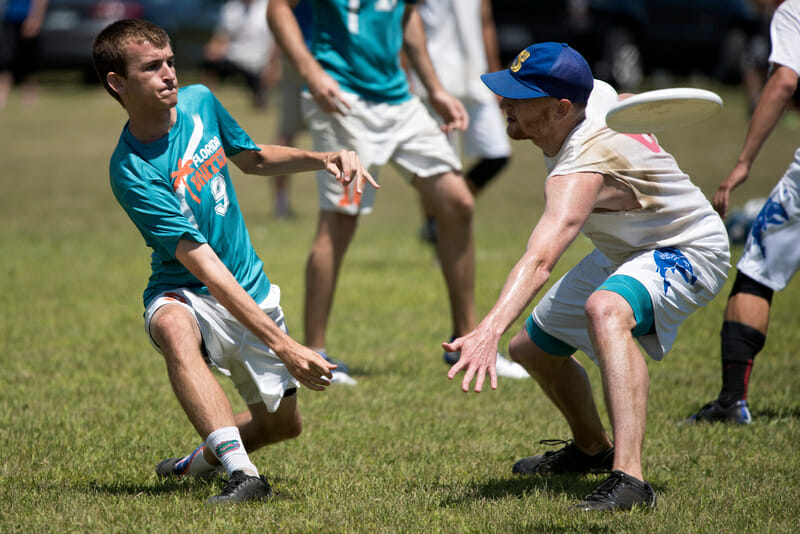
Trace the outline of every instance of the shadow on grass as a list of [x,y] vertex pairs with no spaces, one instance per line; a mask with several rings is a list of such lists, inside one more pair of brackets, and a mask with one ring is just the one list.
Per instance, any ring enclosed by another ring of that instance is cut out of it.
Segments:
[[504,478],[472,483],[465,492],[452,494],[442,501],[444,506],[458,505],[471,501],[484,499],[495,500],[510,498],[522,498],[534,493],[542,492],[557,495],[565,495],[579,499],[592,491],[600,482],[603,478],[595,476],[588,477],[564,475],[553,475],[548,477],[532,476],[523,476],[511,478]]
[[159,496],[179,492],[189,492],[198,491],[217,492],[221,490],[225,482],[224,478],[218,477],[213,479],[205,480],[195,478],[178,480],[179,479],[170,479],[136,483],[128,481],[120,481],[104,482],[92,481],[76,484],[78,489],[88,494],[104,494],[122,496],[139,496],[143,495],[152,496]]
[[[455,493],[441,502],[443,506],[457,505],[476,500],[497,500],[511,498],[523,498],[528,497],[533,493],[539,493],[548,494],[554,497],[563,495],[577,502],[595,490],[605,479],[607,474],[600,473],[586,476],[576,475],[522,476],[511,478],[495,479],[484,482],[476,482],[471,484],[466,491],[460,494]],[[653,490],[658,494],[665,490],[665,484],[652,483]]]
[[[138,497],[143,496],[158,497],[175,493],[182,493],[188,495],[194,493],[210,496],[218,494],[224,486],[227,478],[220,476],[207,479],[190,478],[184,479],[168,479],[137,483],[127,481],[105,482],[91,481],[75,484],[77,489],[89,495],[102,494],[118,496],[125,496]],[[297,500],[298,496],[292,492],[278,491],[273,487],[274,494],[269,501],[288,501]]]
[[751,409],[751,414],[754,421],[764,420],[764,422],[774,422],[791,419],[800,420],[800,408],[796,407],[782,407],[766,406],[766,407],[755,409]]

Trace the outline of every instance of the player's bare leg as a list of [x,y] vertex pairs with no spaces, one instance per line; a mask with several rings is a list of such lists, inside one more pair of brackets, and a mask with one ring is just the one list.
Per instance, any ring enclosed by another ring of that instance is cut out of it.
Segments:
[[474,328],[477,323],[474,307],[475,258],[472,219],[474,200],[461,176],[453,172],[449,172],[430,178],[414,178],[413,183],[420,193],[425,210],[436,218],[438,231],[437,252],[448,292],[454,334],[458,336],[466,334]]
[[631,307],[623,297],[616,293],[608,291],[597,291],[590,296],[586,304],[590,335],[601,372],[606,403],[611,423],[615,447],[614,470],[620,470],[631,476],[642,480],[641,454],[645,432],[649,379],[646,363],[631,333],[636,324]]
[[358,217],[328,210],[320,210],[317,232],[311,247],[306,266],[304,324],[306,346],[313,348],[325,348],[326,332],[339,271],[345,254],[357,227]]
[[581,364],[572,356],[555,356],[542,351],[530,338],[524,327],[512,340],[509,346],[511,358],[522,365],[537,382],[543,391],[564,416],[570,429],[576,446],[587,455],[598,454],[610,448],[612,444],[604,429],[596,407],[587,373]]
[[235,425],[234,416],[229,402],[224,392],[205,362],[201,352],[201,335],[194,317],[181,305],[169,304],[160,308],[154,315],[150,323],[150,333],[164,355],[169,378],[174,392],[185,413],[200,436],[204,438],[216,429]]

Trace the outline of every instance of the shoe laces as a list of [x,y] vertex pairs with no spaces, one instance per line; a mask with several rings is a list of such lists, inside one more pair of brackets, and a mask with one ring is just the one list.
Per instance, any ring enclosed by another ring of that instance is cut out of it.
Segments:
[[555,439],[546,439],[539,441],[539,444],[547,446],[553,446],[564,445],[559,449],[545,452],[543,456],[543,462],[551,462],[566,454],[570,447],[573,445],[574,441],[570,439],[569,440]]
[[228,496],[233,494],[239,486],[242,483],[250,477],[242,471],[235,471],[230,478],[221,491],[220,496]]
[[617,472],[607,472],[610,476],[604,481],[590,494],[585,497],[584,501],[601,501],[613,499],[615,497],[617,485],[622,481],[621,475]]

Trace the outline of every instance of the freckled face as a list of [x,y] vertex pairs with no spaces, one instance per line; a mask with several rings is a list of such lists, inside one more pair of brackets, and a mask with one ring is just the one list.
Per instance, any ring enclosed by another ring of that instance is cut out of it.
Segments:
[[507,134],[513,139],[531,139],[536,145],[541,146],[551,130],[552,121],[554,117],[558,101],[550,97],[527,99],[511,99],[503,98],[500,105],[506,115],[507,123]]
[[174,55],[169,45],[160,49],[148,42],[143,43],[129,43],[126,48],[129,59],[125,81],[125,90],[128,103],[140,106],[161,109],[167,109],[175,106],[177,102],[178,83],[174,63]]

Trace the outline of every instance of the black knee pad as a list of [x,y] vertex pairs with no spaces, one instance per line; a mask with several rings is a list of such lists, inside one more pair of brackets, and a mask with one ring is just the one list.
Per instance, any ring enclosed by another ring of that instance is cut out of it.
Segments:
[[482,159],[475,164],[465,176],[479,190],[485,187],[503,168],[508,163],[509,157],[501,157],[499,158],[490,158]]
[[729,297],[739,293],[743,293],[761,297],[771,304],[774,291],[768,287],[756,281],[737,270],[737,275]]

